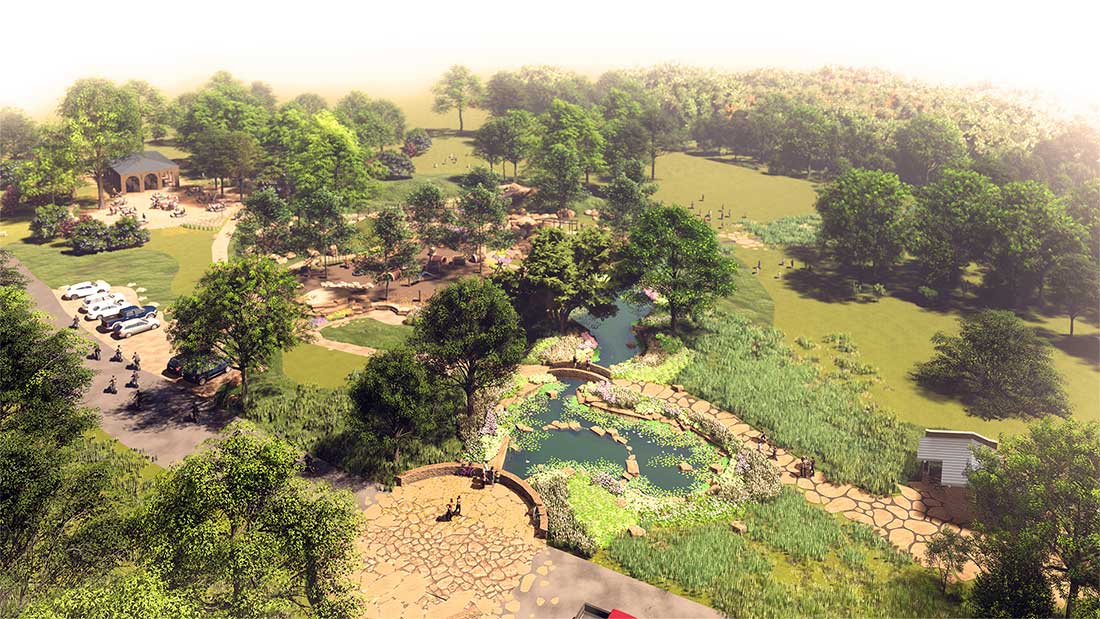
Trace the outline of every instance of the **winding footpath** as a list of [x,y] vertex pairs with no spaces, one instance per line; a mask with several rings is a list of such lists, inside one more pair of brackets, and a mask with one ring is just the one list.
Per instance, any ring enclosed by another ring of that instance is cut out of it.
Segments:
[[[777,459],[783,484],[796,486],[810,502],[822,505],[827,512],[840,514],[849,519],[869,525],[899,549],[910,554],[918,561],[924,563],[928,539],[945,527],[969,535],[969,531],[951,522],[960,518],[941,497],[909,486],[898,484],[898,494],[884,497],[875,496],[849,484],[838,485],[828,482],[822,473],[817,472],[810,478],[798,476],[796,466],[799,459],[784,449],[777,449]],[[670,403],[682,409],[708,416],[732,432],[747,446],[754,446],[761,433],[731,413],[718,409],[710,403],[668,385],[617,379],[612,383]],[[963,572],[962,578],[971,577],[976,569],[971,563]]]

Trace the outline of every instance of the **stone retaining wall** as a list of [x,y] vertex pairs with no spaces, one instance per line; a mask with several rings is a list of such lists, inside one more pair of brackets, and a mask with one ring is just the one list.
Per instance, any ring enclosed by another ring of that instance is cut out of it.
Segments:
[[[537,491],[521,478],[510,472],[503,470],[499,470],[497,479],[498,483],[515,492],[528,506],[537,508],[538,520],[534,525],[536,538],[545,538],[547,533],[547,518],[545,505]],[[426,479],[450,475],[457,475],[461,464],[456,462],[450,462],[423,466],[408,470],[396,477],[396,485],[403,486]],[[483,467],[475,463],[472,467],[479,477]]]

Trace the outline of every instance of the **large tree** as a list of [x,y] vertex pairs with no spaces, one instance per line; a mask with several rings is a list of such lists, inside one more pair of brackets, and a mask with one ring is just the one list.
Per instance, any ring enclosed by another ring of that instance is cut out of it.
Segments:
[[643,212],[632,229],[620,263],[620,275],[626,281],[654,290],[666,299],[670,316],[670,327],[673,333],[677,332],[682,317],[697,314],[711,306],[717,298],[730,294],[734,291],[735,261],[723,253],[713,229],[679,205],[657,205]]
[[204,451],[189,456],[159,480],[145,508],[143,554],[172,591],[183,591],[201,606],[208,617],[281,616],[308,609],[314,617],[352,617],[356,607],[346,574],[352,569],[360,518],[352,496],[345,491],[334,491],[324,484],[308,482],[296,476],[301,467],[298,452],[285,442],[264,435],[245,422],[236,422]]
[[555,98],[548,111],[540,118],[542,129],[541,142],[546,145],[561,144],[568,145],[577,152],[585,178],[585,184],[589,182],[591,172],[598,171],[605,167],[604,154],[606,142],[600,131],[600,120],[595,111]]
[[437,242],[442,236],[442,226],[449,223],[451,219],[451,212],[447,209],[446,195],[442,189],[437,185],[429,183],[421,183],[411,191],[406,199],[409,210],[409,218],[419,240],[423,244],[429,244]]
[[973,171],[946,170],[933,182],[921,188],[917,193],[914,233],[915,239],[913,251],[925,271],[927,280],[945,289],[955,289],[962,271],[973,261],[981,257],[989,245],[995,214],[1000,198],[1000,191],[987,178]]
[[1084,423],[1071,419],[1056,422],[1048,418],[1028,426],[1028,432],[1002,440],[997,450],[981,449],[977,451],[978,466],[969,476],[969,486],[973,492],[976,509],[975,517],[978,530],[1011,546],[1032,550],[1045,576],[1053,581],[1067,583],[1065,617],[1072,617],[1080,590],[1089,589],[1095,594],[1100,584],[1100,430],[1095,422]]
[[307,307],[297,300],[299,284],[291,273],[270,259],[263,257],[248,257],[229,263],[215,263],[200,280],[193,294],[180,297],[172,309],[173,322],[166,328],[174,347],[182,353],[215,353],[228,358],[241,373],[241,392],[243,405],[248,406],[248,385],[252,373],[269,362],[273,355],[296,345],[303,337]]
[[[297,239],[307,249],[314,249],[323,256],[331,255],[334,247],[338,253],[340,247],[345,247],[355,234],[357,229],[343,216],[348,209],[346,197],[336,192],[323,188],[300,196],[294,201],[294,207],[298,214],[299,220],[295,230]],[[328,262],[322,258],[327,277]]]
[[137,99],[143,126],[144,138],[161,139],[167,135],[168,109],[166,99],[160,91],[143,80],[130,80],[122,86],[133,93]]
[[[651,196],[656,190],[656,184],[632,179],[625,170],[617,174],[614,178],[604,189],[606,203],[601,213],[608,217],[610,226],[615,233],[623,236],[627,233],[644,210],[652,204]],[[642,166],[641,162],[633,161],[638,166]],[[644,179],[644,165],[642,171]]]
[[376,150],[381,153],[387,145],[400,144],[404,137],[406,123],[404,113],[392,102],[382,99],[373,100],[360,91],[353,91],[339,101],[336,107],[336,114],[341,123],[353,130],[358,137],[360,145],[365,149]]
[[967,161],[967,146],[962,133],[956,124],[945,118],[921,114],[913,117],[900,125],[894,135],[895,148],[894,161],[899,175],[905,182],[918,185],[930,182],[939,171],[953,167],[963,167]]
[[894,174],[875,170],[852,169],[837,178],[820,192],[816,207],[823,220],[819,238],[825,250],[836,258],[842,265],[862,270],[868,268],[872,277],[878,278],[901,257],[910,228],[909,210],[911,199],[908,189]]
[[244,131],[258,138],[262,137],[272,113],[264,101],[256,97],[263,94],[247,87],[244,83],[225,72],[218,72],[198,91],[181,95],[176,102],[175,126],[180,143],[189,148],[206,132],[218,127],[228,131]]
[[79,80],[70,87],[59,109],[59,113],[64,122],[65,130],[77,156],[81,168],[96,181],[98,206],[103,207],[103,177],[111,160],[131,154],[142,147],[142,126],[141,111],[136,96],[130,91],[103,79],[90,78]]
[[536,197],[538,201],[558,209],[566,208],[586,193],[580,177],[584,169],[581,157],[576,148],[570,143],[556,143],[543,148],[537,158],[537,169],[534,180],[539,192]]
[[411,344],[419,352],[426,356],[437,375],[462,390],[465,396],[467,420],[475,415],[475,395],[481,389],[507,381],[522,359],[526,348],[526,337],[515,310],[503,290],[489,279],[465,278],[437,292],[430,300],[420,315]]
[[9,107],[0,108],[0,160],[1,161],[12,159],[25,159],[30,158],[33,150],[38,143],[38,129],[34,121],[20,109]]
[[1053,365],[1049,344],[1037,336],[1033,330],[1010,311],[987,310],[963,318],[960,335],[954,336],[939,332],[931,338],[938,354],[932,359],[917,365],[914,375],[918,382],[930,389],[960,398],[970,413],[988,419],[1016,417],[1028,418],[1048,415],[1069,416],[1070,409],[1061,385],[1062,380]]
[[416,258],[418,247],[412,240],[413,233],[407,221],[403,210],[396,206],[388,206],[379,211],[374,221],[374,231],[379,243],[376,254],[364,257],[359,263],[359,267],[374,275],[375,279],[385,283],[385,298],[388,299],[390,283],[417,265]]
[[381,353],[370,358],[365,368],[351,380],[350,394],[354,407],[352,414],[354,420],[369,438],[381,439],[384,447],[388,449],[396,466],[400,467],[402,449],[413,441],[429,436],[451,416],[443,407],[447,399],[440,397],[441,389],[435,376],[430,373],[413,351],[405,348]]
[[434,96],[433,111],[438,114],[443,114],[453,109],[457,110],[459,119],[459,132],[464,132],[464,119],[463,114],[466,109],[479,107],[483,93],[483,87],[479,77],[473,74],[467,67],[460,65],[454,65],[448,69],[440,79],[433,85],[432,90]]
[[514,304],[522,314],[532,313],[528,325],[548,321],[560,333],[566,333],[570,316],[575,309],[585,308],[595,314],[605,313],[613,308],[620,289],[611,275],[613,254],[617,246],[609,233],[597,228],[589,227],[576,234],[568,234],[560,228],[543,228],[533,240],[528,255],[518,270],[505,271],[498,276],[498,280],[514,300]]
[[1085,254],[1071,254],[1058,259],[1050,275],[1050,299],[1069,316],[1069,335],[1074,336],[1074,323],[1076,318],[1087,312],[1096,312],[1100,305],[1100,272],[1095,261]]

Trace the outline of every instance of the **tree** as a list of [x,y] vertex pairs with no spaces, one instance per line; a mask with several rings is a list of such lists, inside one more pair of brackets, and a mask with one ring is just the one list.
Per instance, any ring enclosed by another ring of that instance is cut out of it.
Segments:
[[611,275],[612,255],[617,246],[608,232],[590,226],[575,234],[568,234],[559,228],[543,228],[532,241],[531,250],[519,270],[502,272],[498,281],[514,300],[514,304],[520,312],[529,311],[536,314],[527,324],[548,320],[560,334],[566,332],[570,316],[575,309],[585,308],[598,315],[612,312],[620,289]]
[[538,200],[559,209],[566,208],[584,194],[584,188],[581,182],[581,176],[583,169],[580,156],[576,149],[569,144],[552,144],[540,154],[537,160],[537,170],[534,182],[539,189]]
[[525,106],[525,86],[523,81],[514,73],[507,71],[498,71],[486,82],[483,105],[495,117],[501,117],[511,111],[524,110]]
[[486,161],[491,169],[495,167],[496,163],[504,161],[507,137],[506,133],[507,129],[503,118],[491,118],[482,125],[477,131],[474,138],[474,155]]
[[424,244],[433,243],[440,237],[439,228],[450,221],[449,212],[446,206],[446,196],[442,189],[436,185],[429,183],[421,183],[412,190],[406,200],[410,209],[410,220],[418,238]]
[[394,463],[400,467],[402,448],[412,442],[428,436],[444,423],[446,413],[443,409],[439,385],[413,351],[406,349],[382,352],[370,358],[365,368],[353,378],[350,393],[354,405],[353,418],[367,437],[381,437],[391,450]]
[[466,396],[466,419],[474,418],[475,394],[482,389],[505,382],[523,358],[526,346],[525,332],[519,325],[517,315],[504,291],[492,281],[466,277],[434,294],[421,313],[410,345],[426,357],[432,370],[445,381],[457,386]]
[[385,297],[388,301],[389,284],[401,273],[416,266],[417,245],[412,242],[412,232],[402,210],[394,205],[381,209],[374,222],[375,233],[380,242],[380,256],[369,256],[360,262],[360,267],[375,276],[376,280],[385,282]]
[[901,257],[910,228],[909,207],[911,201],[909,191],[893,173],[871,170],[853,169],[838,177],[819,194],[816,208],[822,218],[820,240],[824,248],[844,266],[862,269],[869,266],[871,275],[876,278]]
[[457,110],[459,118],[459,133],[464,132],[464,123],[463,114],[464,110],[480,105],[483,89],[480,79],[467,68],[461,65],[453,65],[432,88],[434,97],[433,112],[440,114],[446,113],[453,109]]
[[32,236],[39,241],[49,241],[59,236],[62,223],[71,217],[69,208],[61,205],[49,204],[37,208],[30,225]]
[[212,351],[229,359],[241,373],[241,393],[243,405],[248,406],[248,388],[250,375],[280,350],[288,350],[303,339],[303,323],[307,316],[307,307],[297,300],[298,283],[293,275],[270,259],[262,257],[248,257],[229,263],[215,263],[202,277],[193,294],[180,297],[173,308],[174,321],[166,328],[174,347],[181,353],[208,353]]
[[87,582],[76,588],[69,589],[55,597],[36,604],[19,616],[28,619],[84,619],[90,617],[110,617],[114,619],[145,619],[151,617],[166,619],[199,619],[202,615],[197,604],[179,592],[167,590],[162,580],[145,570],[139,569],[124,576],[96,582]]
[[170,591],[183,591],[200,605],[206,615],[231,617],[282,615],[301,611],[301,599],[314,616],[351,617],[355,608],[346,577],[352,566],[360,515],[350,494],[297,478],[299,455],[288,443],[261,434],[245,421],[230,425],[207,449],[191,455],[159,479],[143,513],[144,554],[157,573],[162,575]]
[[0,133],[0,161],[11,159],[29,159],[38,143],[38,130],[34,121],[21,110],[10,107],[0,108],[0,125],[3,129]]
[[246,206],[238,223],[235,236],[243,248],[257,248],[261,254],[265,254],[284,250],[291,245],[292,233],[291,226],[294,215],[287,201],[280,197],[274,189],[269,187],[252,193],[245,201]]
[[214,126],[195,137],[192,141],[192,154],[190,158],[192,169],[203,176],[214,179],[216,188],[224,195],[224,184],[222,180],[232,174],[234,163],[231,147],[232,131]]
[[133,93],[139,107],[144,133],[143,138],[161,139],[167,135],[167,125],[168,113],[166,100],[159,90],[142,80],[130,80],[124,84],[123,88]]
[[493,247],[500,244],[505,232],[503,226],[507,219],[507,211],[505,202],[496,189],[477,186],[464,192],[458,202],[459,219],[464,227],[462,242],[477,257],[480,274],[484,263],[483,248],[487,246]]
[[328,104],[323,96],[313,93],[302,93],[285,105],[293,105],[297,106],[306,113],[311,115],[324,110],[328,109]]
[[915,245],[914,252],[924,268],[929,282],[941,284],[945,289],[953,289],[957,286],[962,270],[975,260],[983,256],[990,242],[995,214],[1000,198],[1000,191],[988,179],[973,171],[945,170],[938,179],[918,190],[914,221]]
[[945,527],[931,537],[925,551],[925,560],[926,564],[936,569],[940,578],[942,592],[946,594],[950,578],[961,571],[970,558],[971,548],[971,541],[956,530]]
[[12,194],[25,203],[62,202],[70,199],[77,186],[81,184],[80,175],[81,165],[79,159],[80,154],[65,125],[46,125],[39,129],[39,141],[32,152],[32,158],[18,166],[14,186],[9,188],[4,200]]
[[509,110],[501,121],[503,138],[502,151],[502,159],[513,164],[513,180],[518,176],[518,162],[533,156],[539,144],[538,127],[538,122],[535,116],[525,110]]
[[899,176],[907,183],[919,185],[929,182],[939,171],[949,168],[964,168],[967,161],[967,146],[962,134],[957,125],[945,118],[930,115],[918,114],[900,125],[893,136],[896,147],[893,158]]
[[97,199],[99,208],[103,208],[103,177],[110,161],[140,150],[142,145],[142,129],[141,110],[133,93],[106,80],[92,78],[79,80],[70,87],[59,109],[69,139],[74,149],[80,167],[94,178],[97,188]]
[[542,143],[548,145],[565,144],[577,153],[585,178],[585,183],[588,184],[591,172],[601,170],[605,164],[603,157],[606,143],[600,131],[599,124],[596,114],[578,105],[555,99],[546,114],[541,117],[542,131]]
[[1092,259],[1084,254],[1071,254],[1059,258],[1050,275],[1051,300],[1070,317],[1069,336],[1074,336],[1074,319],[1086,312],[1095,311],[1100,305],[1100,270]]
[[26,287],[28,279],[19,270],[9,263],[13,258],[10,251],[0,246],[0,286],[10,286],[20,288]]
[[[303,247],[315,249],[323,256],[328,255],[332,247],[338,248],[346,244],[355,234],[356,230],[343,216],[347,208],[347,201],[342,195],[327,189],[320,189],[298,197],[294,203],[299,215],[299,221],[295,233]],[[327,279],[328,262],[324,261],[324,267]]]
[[637,219],[651,204],[651,196],[656,190],[656,186],[651,183],[635,181],[624,172],[620,172],[605,188],[606,203],[602,213],[609,217],[611,227],[618,235],[625,236]]
[[362,148],[382,152],[386,146],[401,143],[405,130],[405,118],[403,112],[391,102],[382,99],[372,100],[360,91],[353,91],[339,101],[336,107],[336,116],[342,124],[354,131]]
[[274,93],[273,89],[269,84],[259,81],[253,81],[249,87],[249,93],[255,102],[269,112],[274,112],[277,102],[277,98]]
[[1089,249],[1094,260],[1100,261],[1100,177],[1084,183],[1076,188],[1068,198],[1066,206],[1068,214],[1088,231]]
[[1004,619],[1014,619],[1020,617],[1051,617],[1054,613],[1054,600],[1049,579],[1042,569],[1042,558],[1032,549],[993,538],[982,538],[979,544],[979,559],[985,568],[977,576],[967,599],[966,608],[970,616]]
[[1047,276],[1060,257],[1084,251],[1085,229],[1068,215],[1062,202],[1056,199],[1047,186],[1034,181],[1010,183],[1001,188],[1002,199],[995,215],[991,247],[985,261],[990,266],[982,280],[987,288],[1000,291],[1012,305],[1020,305],[1034,298],[1042,302]]
[[[1100,430],[1095,422],[1083,423],[1073,419],[1055,421],[1047,418],[1029,425],[1027,432],[1002,440],[997,450],[981,449],[976,452],[978,466],[969,474],[969,486],[974,494],[976,522],[982,533],[1009,546],[1010,555],[1034,556],[1040,574],[1028,573],[1035,582],[1059,581],[1067,583],[1066,616],[1072,618],[1075,604],[1082,587],[1097,591],[1100,586]],[[1028,581],[1020,579],[1008,584],[1019,586]],[[998,588],[1007,592],[1010,586]]]
[[620,265],[620,276],[627,282],[655,290],[667,300],[670,317],[670,330],[676,334],[682,316],[697,314],[711,306],[717,298],[733,293],[736,263],[722,252],[713,229],[682,207],[659,205],[644,211],[631,231]]
[[969,413],[988,419],[1015,417],[1067,416],[1070,412],[1059,374],[1054,368],[1049,345],[1010,311],[986,310],[963,318],[960,336],[951,336],[938,331],[932,338],[937,354],[932,360],[918,364],[913,376],[926,388],[960,398]]
[[259,143],[253,136],[243,131],[233,131],[228,134],[226,148],[229,160],[229,171],[236,179],[238,188],[239,198],[244,201],[245,195],[245,179],[252,176],[257,169],[261,155]]
[[655,180],[655,170],[656,160],[659,155],[675,148],[682,144],[685,138],[684,125],[672,107],[651,97],[647,97],[643,99],[639,121],[646,137],[646,147],[650,161],[650,180]]
[[196,142],[204,134],[216,128],[228,131],[243,131],[260,139],[267,128],[272,114],[264,89],[249,88],[227,72],[217,72],[199,91],[183,95],[177,99],[175,125],[179,141],[187,148],[193,149]]

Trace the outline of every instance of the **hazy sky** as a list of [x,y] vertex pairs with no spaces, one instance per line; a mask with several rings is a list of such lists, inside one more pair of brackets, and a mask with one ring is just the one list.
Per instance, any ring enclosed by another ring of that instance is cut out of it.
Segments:
[[984,81],[1042,91],[1075,105],[1100,101],[1099,52],[1100,4],[1094,0],[1029,2],[956,0],[803,1],[591,0],[472,0],[439,2],[422,0],[314,0],[290,3],[196,0],[88,2],[66,8],[56,0],[15,0],[3,8],[5,26],[0,41],[0,105],[15,105],[37,114],[54,107],[69,83],[80,77],[141,78],[173,95],[224,68],[244,79],[268,81],[285,98],[305,90],[338,94],[355,87],[390,96],[420,91],[450,64],[464,63],[486,76],[494,70],[532,63],[556,64],[588,72],[669,61],[733,69],[767,66],[812,68],[827,64],[876,66],[918,77],[955,82]]

